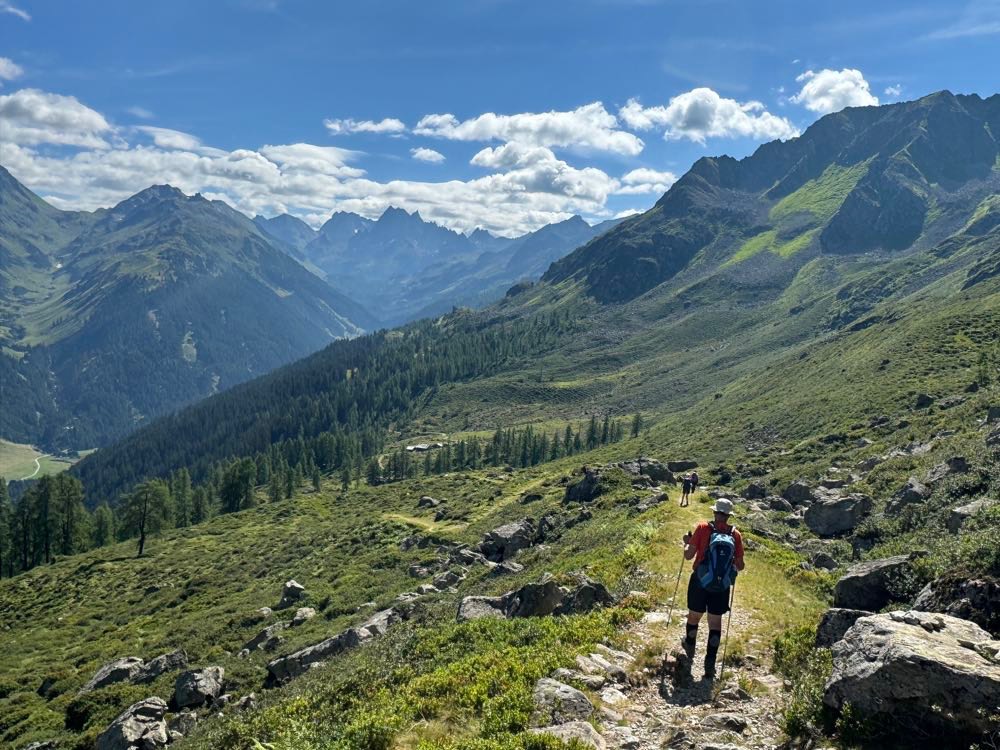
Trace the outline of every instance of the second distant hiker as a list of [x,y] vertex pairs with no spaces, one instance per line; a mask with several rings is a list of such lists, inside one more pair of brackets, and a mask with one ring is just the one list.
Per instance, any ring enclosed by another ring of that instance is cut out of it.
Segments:
[[722,636],[722,617],[730,608],[730,592],[738,571],[744,570],[744,550],[740,532],[728,522],[734,508],[730,500],[720,497],[712,507],[715,519],[698,523],[693,533],[688,531],[684,536],[684,559],[694,560],[687,593],[688,613],[686,631],[683,646],[689,657],[693,656],[700,620],[707,610],[709,631],[705,659],[705,678],[714,678],[717,654]]
[[689,503],[689,498],[692,488],[691,474],[685,474],[682,480],[682,495],[680,501],[680,506],[685,508]]

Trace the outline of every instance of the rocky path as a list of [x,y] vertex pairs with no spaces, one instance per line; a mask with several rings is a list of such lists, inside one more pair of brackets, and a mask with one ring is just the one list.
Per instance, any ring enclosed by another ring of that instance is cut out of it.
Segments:
[[[720,678],[713,682],[703,679],[703,662],[707,625],[703,621],[689,679],[674,677],[673,663],[669,658],[663,670],[662,652],[670,653],[680,642],[686,610],[675,611],[668,628],[668,613],[665,607],[651,611],[628,630],[624,652],[606,652],[632,675],[629,684],[616,684],[599,690],[598,716],[605,727],[602,738],[607,749],[636,750],[675,748],[689,750],[758,750],[777,748],[782,742],[779,720],[783,681],[769,672],[764,659],[752,654],[739,666],[728,666]],[[750,618],[746,612],[736,609],[733,613],[730,636],[731,640],[750,626]]]

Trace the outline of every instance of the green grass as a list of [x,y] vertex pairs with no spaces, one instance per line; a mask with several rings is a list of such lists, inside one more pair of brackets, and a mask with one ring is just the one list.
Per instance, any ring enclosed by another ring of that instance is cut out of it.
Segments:
[[795,214],[808,213],[819,223],[824,223],[830,219],[840,207],[844,200],[868,170],[868,162],[863,162],[847,168],[835,164],[828,167],[819,178],[806,182],[802,187],[778,201],[771,209],[769,214],[771,221],[778,222]]

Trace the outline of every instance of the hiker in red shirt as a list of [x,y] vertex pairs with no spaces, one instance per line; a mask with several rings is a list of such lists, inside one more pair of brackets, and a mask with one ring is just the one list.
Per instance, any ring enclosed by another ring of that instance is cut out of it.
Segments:
[[693,656],[696,644],[698,627],[704,612],[708,612],[709,632],[705,660],[705,678],[714,677],[717,652],[721,641],[723,615],[729,610],[730,590],[737,571],[744,570],[744,550],[740,532],[728,523],[733,507],[731,500],[720,498],[713,505],[714,521],[698,523],[693,533],[689,531],[684,536],[684,559],[693,560],[693,570],[687,590],[688,618],[683,647],[689,658]]

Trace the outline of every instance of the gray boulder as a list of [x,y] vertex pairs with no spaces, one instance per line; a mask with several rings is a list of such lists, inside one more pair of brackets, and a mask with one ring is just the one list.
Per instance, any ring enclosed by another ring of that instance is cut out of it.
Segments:
[[578,584],[572,588],[561,586],[551,579],[528,584],[497,597],[471,596],[463,598],[457,616],[459,622],[487,617],[533,617],[582,613],[598,607],[613,603],[613,597],[604,585],[581,575]]
[[786,499],[779,496],[769,496],[767,499],[769,509],[774,511],[787,512],[793,511],[793,505]]
[[506,605],[506,612],[508,617],[524,617],[543,616],[553,614],[562,604],[568,592],[565,588],[558,586],[555,581],[550,580],[542,583],[530,583],[516,590],[505,595]]
[[810,561],[814,567],[830,571],[835,570],[838,566],[836,559],[826,552],[817,552],[812,557]]
[[676,460],[667,462],[667,468],[673,473],[688,471],[698,467],[697,461],[691,460]]
[[296,627],[315,617],[317,613],[315,609],[310,607],[303,607],[296,610],[296,611],[290,623],[292,627]]
[[950,533],[955,534],[959,533],[967,520],[977,514],[984,508],[988,507],[994,503],[990,500],[979,500],[956,508],[951,510],[947,521],[947,527]]
[[946,615],[910,611],[866,616],[859,619],[833,647],[833,672],[825,688],[824,703],[838,711],[848,704],[862,716],[910,727],[917,733],[944,734],[957,747],[960,741],[1000,729],[1000,665],[984,657],[974,646],[990,640],[990,635],[973,623]]
[[418,502],[418,508],[434,508],[438,507],[441,503],[441,501],[432,497],[424,495],[420,498]]
[[598,607],[611,606],[614,602],[614,598],[604,584],[589,579],[585,577],[578,585],[565,594],[562,601],[556,609],[555,614],[571,614],[588,612]]
[[495,565],[488,574],[492,577],[515,574],[522,571],[525,566],[513,561],[505,561]]
[[486,534],[478,548],[479,552],[484,555],[486,559],[495,562],[501,562],[514,556],[518,551],[532,546],[536,540],[536,530],[532,519],[526,518],[519,521],[508,523],[494,529]]
[[540,678],[535,685],[532,696],[535,709],[534,720],[536,724],[561,724],[571,721],[586,721],[593,713],[595,708],[585,694],[575,688],[550,678]]
[[391,608],[376,613],[363,623],[318,643],[272,661],[268,665],[268,684],[275,685],[301,675],[314,665],[321,664],[337,654],[352,649],[373,638],[384,634],[393,625],[402,620],[402,614],[395,609]]
[[281,642],[281,638],[278,634],[287,627],[285,622],[279,621],[263,629],[242,646],[249,651],[254,651],[258,649],[271,650]]
[[462,622],[479,619],[488,618],[502,619],[506,617],[506,605],[503,597],[471,596],[462,598],[457,615],[457,621]]
[[801,480],[797,480],[786,487],[781,496],[786,500],[793,505],[800,505],[812,503],[815,498],[813,488]]
[[931,469],[926,478],[926,483],[932,485],[950,476],[968,472],[970,467],[965,457],[959,456],[954,456]]
[[97,739],[95,746],[96,750],[153,750],[165,746],[168,741],[167,728],[163,718],[169,706],[159,697],[151,697],[133,704],[118,716]]
[[817,629],[815,644],[817,648],[831,648],[833,644],[842,639],[847,630],[861,617],[873,614],[869,611],[841,608],[830,608],[823,615]]
[[132,682],[141,672],[145,662],[141,658],[129,656],[117,659],[102,666],[80,690],[79,694],[84,694],[108,685],[124,682]]
[[297,602],[301,601],[305,594],[305,587],[293,579],[285,582],[283,586],[281,599],[276,609],[284,609],[292,606]]
[[599,470],[590,468],[585,466],[583,469],[583,476],[576,482],[567,485],[564,496],[565,502],[589,502],[594,500],[600,495],[602,490],[600,483],[601,474]]
[[175,683],[174,698],[174,704],[179,708],[204,706],[211,703],[222,694],[225,669],[220,666],[213,666],[198,670],[190,670],[179,675]]
[[673,471],[665,464],[655,459],[644,457],[620,462],[613,465],[632,477],[647,477],[656,484],[667,483],[672,484],[676,482]]
[[990,405],[987,409],[986,421],[988,425],[989,424],[1000,422],[1000,405]]
[[922,503],[930,496],[931,490],[914,477],[910,477],[905,484],[893,497],[887,505],[886,511],[891,514],[897,513],[904,508],[910,505]]
[[743,496],[750,500],[764,499],[768,494],[768,488],[763,482],[755,481],[747,485],[743,492]]
[[805,510],[804,519],[807,526],[815,533],[821,536],[830,536],[848,531],[854,528],[872,509],[872,501],[868,496],[860,494],[851,494],[841,497],[828,497],[813,503]]
[[840,608],[857,609],[871,611],[878,611],[902,595],[910,583],[906,580],[913,571],[912,560],[924,553],[911,553],[907,555],[901,555],[857,564],[848,569],[846,573],[836,584],[834,594],[834,606]]
[[985,441],[987,448],[994,449],[1000,449],[1000,425],[991,431],[987,436]]
[[594,728],[591,724],[585,721],[573,721],[547,727],[533,728],[529,729],[529,733],[541,735],[550,735],[557,738],[565,743],[575,741],[584,746],[598,750],[606,750],[607,745],[604,739]]
[[946,614],[973,622],[996,637],[1000,637],[1000,578],[988,576],[968,578],[956,573],[937,579],[923,588],[914,601],[911,609]]
[[914,400],[914,408],[919,409],[929,408],[934,402],[934,398],[925,393],[918,393]]
[[161,655],[145,663],[133,680],[138,683],[146,683],[151,682],[164,674],[186,668],[188,664],[187,656],[184,650],[180,649]]

